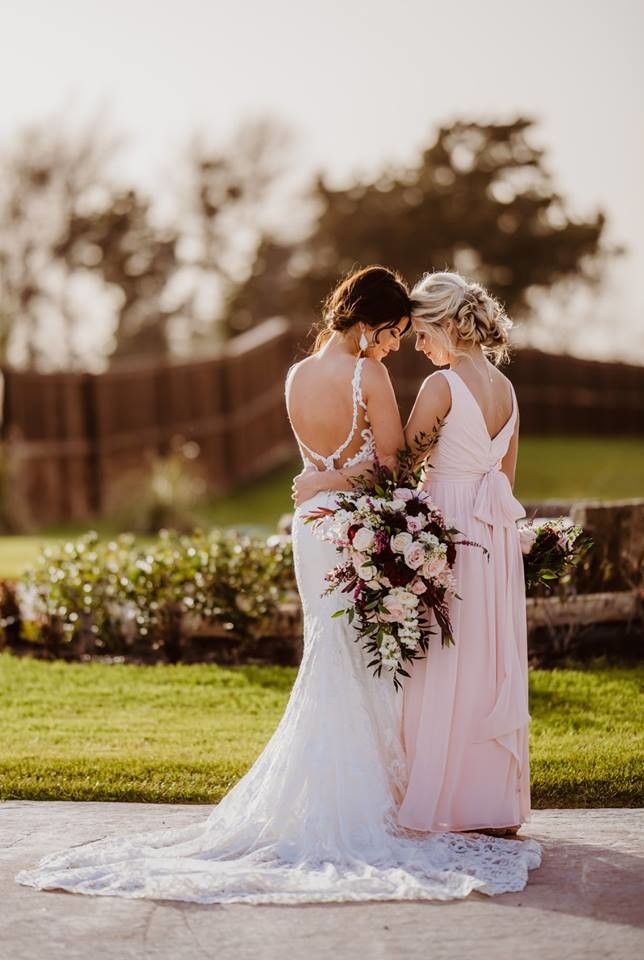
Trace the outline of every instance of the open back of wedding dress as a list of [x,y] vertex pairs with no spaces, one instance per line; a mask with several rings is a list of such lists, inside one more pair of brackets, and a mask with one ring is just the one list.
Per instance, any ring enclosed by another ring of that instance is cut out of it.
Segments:
[[[524,888],[529,869],[539,865],[541,849],[537,842],[452,833],[416,833],[397,827],[396,813],[405,790],[407,771],[401,744],[401,699],[388,675],[376,680],[366,668],[363,652],[345,618],[331,619],[343,603],[335,596],[321,597],[325,575],[338,559],[333,545],[319,541],[303,518],[308,511],[333,499],[334,493],[322,493],[298,507],[292,520],[295,570],[304,612],[303,659],[281,722],[253,766],[202,822],[190,826],[107,837],[45,857],[35,868],[19,873],[17,881],[41,889],[62,889],[83,894],[205,902],[283,903],[462,898],[475,889],[490,895]],[[351,462],[367,461],[373,454],[373,439],[361,390],[362,360],[358,360],[352,382],[353,416],[349,441],[328,458],[307,450],[329,470],[362,425],[363,444]]]

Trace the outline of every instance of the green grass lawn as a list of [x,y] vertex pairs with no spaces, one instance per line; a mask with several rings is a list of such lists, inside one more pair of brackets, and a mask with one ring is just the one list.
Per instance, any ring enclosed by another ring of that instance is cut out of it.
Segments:
[[[644,444],[636,438],[622,437],[603,437],[599,439],[580,437],[550,437],[528,436],[521,440],[517,470],[516,493],[519,499],[527,502],[544,499],[594,498],[619,499],[644,495]],[[202,525],[231,527],[265,533],[274,531],[280,515],[292,509],[290,490],[292,477],[300,468],[300,461],[294,461],[273,472],[270,476],[210,502],[197,511],[198,520]],[[41,545],[46,542],[79,535],[87,529],[87,524],[72,524],[61,527],[52,527],[35,536],[0,537],[0,578],[16,577],[33,561]],[[92,525],[103,535],[112,536],[119,531],[107,519]]]
[[528,436],[520,439],[515,491],[520,500],[531,501],[545,499],[573,498],[617,500],[644,496],[644,443],[641,438],[616,436],[599,438]]
[[[56,799],[167,802],[215,802],[243,775],[267,741],[282,714],[296,670],[291,668],[249,666],[229,669],[208,665],[142,666],[46,662],[0,654],[0,715],[4,747],[0,760],[0,799]],[[531,756],[532,800],[534,806],[642,806],[642,758],[644,739],[639,722],[644,669],[601,668],[531,671]]]

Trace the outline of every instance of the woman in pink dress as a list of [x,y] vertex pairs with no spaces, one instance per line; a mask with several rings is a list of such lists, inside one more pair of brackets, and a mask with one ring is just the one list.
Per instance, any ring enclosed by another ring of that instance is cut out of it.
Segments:
[[512,383],[495,366],[506,357],[510,322],[497,302],[479,285],[449,271],[425,275],[412,292],[415,346],[437,366],[450,366],[434,372],[423,382],[404,433],[411,448],[420,431],[430,432],[438,417],[446,419],[424,475],[424,485],[444,514],[466,537],[488,548],[488,556],[478,547],[459,548],[454,571],[460,598],[449,605],[456,645],[444,648],[433,638],[427,658],[413,662],[403,693],[403,734],[409,774],[406,793],[397,815],[401,826],[424,831],[482,831],[514,834],[530,816],[526,599],[522,555],[516,523],[526,512],[513,494],[520,415]]

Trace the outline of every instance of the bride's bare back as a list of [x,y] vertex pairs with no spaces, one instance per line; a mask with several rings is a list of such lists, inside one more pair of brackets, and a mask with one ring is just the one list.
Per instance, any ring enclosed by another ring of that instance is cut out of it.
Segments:
[[376,360],[356,357],[343,351],[322,351],[293,365],[286,378],[286,399],[288,415],[306,465],[321,470],[332,470],[352,466],[356,463],[371,459],[376,451],[380,457],[388,457],[403,445],[402,425],[396,401],[386,368]]

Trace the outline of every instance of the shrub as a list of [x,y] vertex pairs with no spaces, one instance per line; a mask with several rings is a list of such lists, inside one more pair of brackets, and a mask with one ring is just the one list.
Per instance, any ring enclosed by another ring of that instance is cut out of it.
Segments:
[[181,638],[206,626],[233,634],[238,639],[247,638],[276,613],[281,602],[292,586],[292,556],[290,543],[277,539],[267,542],[232,532],[196,530],[189,536],[163,530],[153,545],[139,544],[130,533],[106,543],[92,531],[75,541],[44,548],[37,563],[18,581],[16,595],[24,639],[45,643],[55,655],[65,647],[76,653],[121,654],[162,649],[168,659],[178,659]]

